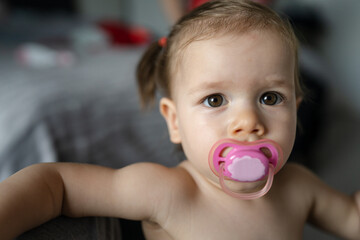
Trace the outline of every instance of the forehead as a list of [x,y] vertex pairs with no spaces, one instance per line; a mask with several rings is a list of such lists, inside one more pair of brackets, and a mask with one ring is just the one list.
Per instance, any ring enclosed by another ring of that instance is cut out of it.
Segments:
[[205,40],[195,41],[189,44],[184,50],[179,58],[179,64],[174,76],[174,87],[181,85],[192,83],[199,80],[209,81],[214,78],[219,79],[236,79],[253,78],[274,79],[285,78],[294,81],[294,71],[295,67],[294,58],[295,60],[294,52],[283,39],[273,32],[269,31],[252,31],[241,34],[230,34]]

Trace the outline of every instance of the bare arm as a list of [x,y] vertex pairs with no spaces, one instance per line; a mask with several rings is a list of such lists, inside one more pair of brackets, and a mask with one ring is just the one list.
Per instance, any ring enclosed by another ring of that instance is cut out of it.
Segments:
[[5,239],[12,239],[19,233],[29,229],[61,214],[61,206],[63,194],[63,187],[61,177],[57,175],[57,173],[49,168],[46,168],[38,166],[29,167],[17,173],[0,183],[0,235]]
[[[310,221],[314,224],[345,239],[360,239],[360,195],[348,196],[331,188],[321,181],[315,176],[309,173],[306,173],[306,177],[310,184],[310,187],[313,192],[314,199],[311,213],[310,214]],[[357,196],[358,200],[356,200],[356,196]]]
[[73,217],[90,216],[110,216],[141,220],[150,219],[156,206],[155,201],[160,201],[159,197],[160,193],[150,194],[162,188],[152,189],[152,186],[159,186],[158,178],[152,176],[156,175],[161,176],[157,171],[163,171],[161,167],[145,164],[137,164],[118,170],[83,164],[57,163],[55,164],[40,164],[29,167],[22,170],[0,183],[0,233],[1,239],[12,239],[21,233],[45,222],[62,214]]

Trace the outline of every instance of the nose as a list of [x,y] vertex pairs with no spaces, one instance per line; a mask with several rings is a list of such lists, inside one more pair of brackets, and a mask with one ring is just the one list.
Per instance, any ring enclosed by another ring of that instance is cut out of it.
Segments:
[[256,111],[252,110],[247,110],[245,111],[239,112],[235,114],[229,125],[229,135],[234,138],[241,136],[242,137],[246,137],[250,135],[264,136],[265,132],[265,127],[260,118],[259,115]]

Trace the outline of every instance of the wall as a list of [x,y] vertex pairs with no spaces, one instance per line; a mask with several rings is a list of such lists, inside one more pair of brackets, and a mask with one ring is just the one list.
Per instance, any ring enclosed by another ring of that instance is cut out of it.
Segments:
[[360,15],[358,14],[360,9],[360,1],[354,0],[338,1],[332,0],[323,4],[324,14],[332,27],[332,31],[324,47],[324,54],[329,60],[330,64],[334,67],[334,71],[338,73],[338,79],[333,79],[332,83],[334,87],[338,91],[336,95],[337,99],[343,99],[344,103],[350,106],[354,106],[354,110],[356,111],[358,116],[360,116],[360,96],[359,92],[360,88],[360,48],[359,44],[360,40]]
[[[157,35],[162,36],[167,34],[170,26],[165,16],[161,5],[159,0],[131,0],[131,4],[131,9],[126,15],[128,21],[137,24],[147,27],[155,32]],[[127,1],[130,2],[130,0]]]
[[[355,115],[360,116],[360,48],[358,44],[360,41],[360,16],[358,13],[360,9],[360,1],[356,0],[345,0],[341,1],[335,0],[293,0],[290,4],[300,3],[309,5],[317,8],[325,19],[328,25],[329,30],[323,42],[323,46],[319,50],[328,65],[328,72],[330,76],[329,81],[333,96],[336,100],[337,104],[343,105],[353,110]],[[279,5],[289,4],[290,1],[281,0]]]
[[117,19],[122,15],[121,1],[117,0],[105,0],[101,1],[97,0],[77,0],[78,9],[80,10],[80,14],[82,18],[93,20],[97,20],[103,18],[113,18]]

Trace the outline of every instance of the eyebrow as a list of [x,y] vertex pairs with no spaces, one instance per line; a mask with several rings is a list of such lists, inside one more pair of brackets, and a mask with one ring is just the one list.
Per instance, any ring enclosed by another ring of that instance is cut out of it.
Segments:
[[191,95],[197,92],[205,90],[217,89],[221,86],[222,88],[226,87],[227,84],[226,81],[207,81],[201,84],[197,85],[189,90],[189,94],[191,94]]
[[292,82],[287,79],[287,78],[280,76],[268,76],[270,77],[266,77],[265,80],[269,85],[274,86],[272,85],[279,86],[287,86]]
[[[192,95],[200,91],[218,89],[221,87],[223,89],[227,87],[227,85],[231,85],[232,84],[226,81],[216,80],[212,80],[214,81],[207,81],[202,83],[195,86],[189,90],[189,94]],[[269,87],[278,86],[285,86],[283,87],[289,86],[290,81],[286,78],[282,76],[269,76],[264,79],[264,80]]]

